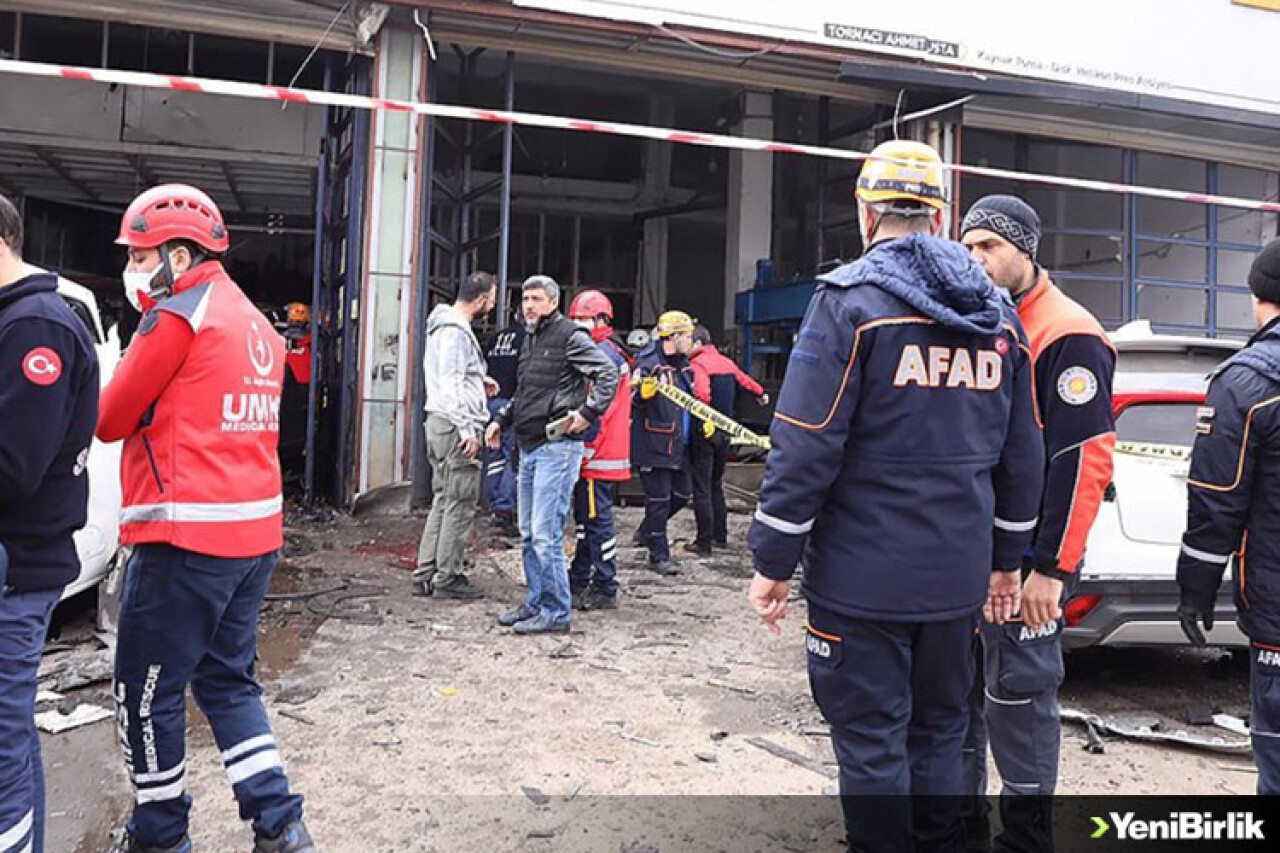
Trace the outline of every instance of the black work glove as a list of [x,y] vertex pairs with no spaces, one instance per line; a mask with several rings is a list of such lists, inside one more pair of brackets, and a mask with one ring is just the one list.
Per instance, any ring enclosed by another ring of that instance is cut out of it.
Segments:
[[[1211,631],[1214,624],[1214,608],[1212,602],[1207,606],[1188,602],[1184,595],[1184,599],[1177,609],[1178,617],[1183,631],[1193,646],[1198,647],[1203,647],[1207,646],[1205,631]],[[1200,627],[1199,623],[1204,623],[1204,632]]]

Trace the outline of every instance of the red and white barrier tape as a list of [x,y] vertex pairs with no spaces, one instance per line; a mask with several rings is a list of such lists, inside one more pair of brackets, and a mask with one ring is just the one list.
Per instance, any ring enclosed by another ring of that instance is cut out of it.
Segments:
[[[615,135],[720,148],[801,155],[860,162],[869,156],[864,152],[649,126],[399,100],[247,83],[127,71],[66,66],[0,59],[0,73],[56,78],[283,102],[416,114],[426,116]],[[944,164],[944,168],[959,173],[1093,191],[1116,193],[1280,213],[1280,202],[1263,201],[1085,179],[958,164]]]

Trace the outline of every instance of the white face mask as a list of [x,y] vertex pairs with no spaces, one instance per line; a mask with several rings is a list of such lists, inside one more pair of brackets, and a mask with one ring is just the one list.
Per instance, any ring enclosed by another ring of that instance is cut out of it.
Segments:
[[151,272],[133,271],[124,271],[123,278],[125,295],[129,302],[139,313],[144,313],[140,298],[144,294],[149,295],[155,279],[162,269],[163,264],[158,264]]
[[595,325],[593,320],[587,319],[582,319],[574,319],[573,322],[580,327],[588,331],[592,331]]

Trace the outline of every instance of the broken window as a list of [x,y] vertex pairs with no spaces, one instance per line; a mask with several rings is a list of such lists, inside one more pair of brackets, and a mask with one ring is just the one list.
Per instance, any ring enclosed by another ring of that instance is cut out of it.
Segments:
[[176,30],[121,24],[111,24],[108,33],[108,60],[110,67],[125,70],[184,75],[189,74],[189,34]]
[[321,51],[311,55],[310,49],[305,47],[277,43],[274,47],[270,83],[274,85],[287,86],[292,83],[295,88],[317,90],[324,89],[324,68],[326,51]]
[[16,33],[16,15],[12,12],[0,11],[0,58],[11,59],[16,56],[16,47],[15,43]]
[[82,66],[100,66],[102,55],[103,23],[98,21],[24,14],[21,23],[20,58],[25,61]]
[[211,35],[198,35],[194,39],[193,75],[202,77],[256,83],[266,82],[268,72],[270,45],[266,43]]

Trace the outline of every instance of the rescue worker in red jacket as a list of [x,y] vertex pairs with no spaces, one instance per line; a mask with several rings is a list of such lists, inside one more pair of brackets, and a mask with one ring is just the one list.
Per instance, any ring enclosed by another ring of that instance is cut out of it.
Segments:
[[302,798],[291,791],[254,676],[259,611],[282,545],[281,472],[277,456],[278,412],[285,366],[285,343],[229,276],[220,261],[230,245],[222,215],[207,194],[186,185],[165,185],[143,192],[125,211],[117,243],[128,247],[125,294],[143,315],[133,341],[103,395],[97,433],[104,442],[123,440],[121,540],[133,548],[122,591],[114,685],[121,745],[135,793],[133,814],[112,853],[184,853],[192,848],[187,833],[191,800],[185,789],[185,692],[188,685],[211,726],[242,815],[253,822],[255,853],[316,853],[302,819]]
[[1039,416],[1044,428],[1046,470],[1041,508],[1032,548],[1021,570],[1022,604],[1024,619],[999,626],[985,620],[981,627],[982,666],[978,667],[971,707],[971,727],[965,746],[966,780],[979,812],[968,820],[972,850],[991,850],[986,819],[986,756],[988,740],[1002,779],[1001,809],[1004,829],[994,845],[1000,851],[1052,851],[1051,799],[1056,787],[1060,747],[1058,690],[1064,677],[1061,608],[1075,591],[1087,539],[1112,474],[1112,451],[1116,442],[1111,393],[1116,354],[1101,325],[1088,311],[1061,291],[1035,262],[1041,228],[1038,214],[1020,198],[995,194],[976,201],[961,225],[961,239],[994,282],[1012,296],[1030,343]]
[[284,335],[287,347],[286,364],[292,379],[299,384],[305,386],[310,384],[312,369],[312,321],[310,309],[306,304],[299,302],[291,302],[285,308],[286,324]]
[[[695,541],[686,545],[686,550],[699,557],[710,557],[713,545],[727,549],[727,509],[724,495],[723,482],[729,446],[729,436],[704,425],[702,429],[694,429],[690,438],[690,462],[696,530]],[[742,387],[763,406],[768,405],[769,399],[762,386],[735,363],[718,351],[706,326],[698,325],[694,331],[690,364],[693,372],[695,397],[730,418],[734,417],[737,387]]]
[[617,367],[620,379],[613,401],[597,423],[584,435],[585,445],[580,478],[575,486],[573,510],[576,527],[576,547],[569,574],[573,606],[581,610],[615,609],[617,605],[616,559],[617,541],[613,509],[615,483],[630,480],[630,360],[623,345],[617,339],[612,328],[614,316],[612,304],[604,294],[595,290],[586,290],[574,297],[569,310],[569,318],[590,332],[599,349]]
[[312,375],[312,320],[309,306],[300,302],[292,302],[284,307],[284,323],[281,332],[286,344],[286,367],[280,413],[280,429],[279,452],[284,480],[291,486],[301,483],[305,465],[309,388]]

